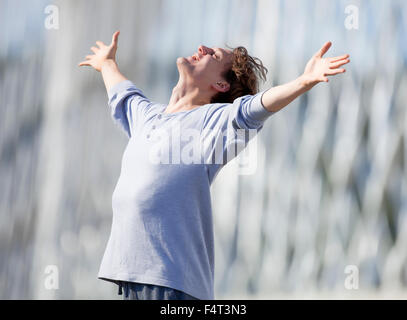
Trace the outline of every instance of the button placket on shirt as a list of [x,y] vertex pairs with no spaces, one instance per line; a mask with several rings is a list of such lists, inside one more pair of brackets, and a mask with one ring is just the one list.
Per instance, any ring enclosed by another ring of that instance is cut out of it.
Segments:
[[[162,117],[162,115],[160,112],[157,116],[157,118],[159,121]],[[156,128],[156,124],[154,124],[151,126],[151,130],[155,130]],[[149,133],[148,133],[146,136],[148,140],[151,136]]]

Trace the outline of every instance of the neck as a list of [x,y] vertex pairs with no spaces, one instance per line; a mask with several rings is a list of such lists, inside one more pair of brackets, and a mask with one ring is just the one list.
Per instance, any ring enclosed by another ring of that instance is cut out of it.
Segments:
[[168,105],[164,113],[173,113],[175,112],[191,110],[205,104],[209,104],[212,93],[208,91],[203,90],[181,79],[180,79],[176,86],[173,88],[171,97]]

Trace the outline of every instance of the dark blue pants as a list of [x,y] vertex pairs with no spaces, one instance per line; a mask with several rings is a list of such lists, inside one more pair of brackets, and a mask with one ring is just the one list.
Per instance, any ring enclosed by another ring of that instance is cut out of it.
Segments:
[[123,281],[118,281],[117,283],[119,287],[118,295],[122,295],[123,291],[124,291],[123,299],[126,300],[198,300],[198,299],[178,290],[162,286],[148,284],[138,283]]

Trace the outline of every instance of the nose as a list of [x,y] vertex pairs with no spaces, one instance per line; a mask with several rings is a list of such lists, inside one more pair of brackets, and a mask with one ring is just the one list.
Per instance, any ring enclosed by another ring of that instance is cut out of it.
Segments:
[[203,55],[210,54],[212,50],[212,49],[209,48],[203,45],[201,45],[200,47],[199,45],[198,52]]

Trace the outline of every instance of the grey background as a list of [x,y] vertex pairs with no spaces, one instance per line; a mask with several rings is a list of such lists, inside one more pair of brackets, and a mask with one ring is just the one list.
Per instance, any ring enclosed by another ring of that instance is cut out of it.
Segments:
[[[407,5],[404,0],[382,1],[269,0],[257,1],[240,0],[58,1],[0,1],[0,299],[119,299],[115,285],[97,279],[96,275],[109,234],[111,221],[111,196],[119,174],[121,158],[127,139],[112,123],[100,74],[90,69],[77,67],[97,39],[109,43],[114,30],[121,30],[117,60],[122,72],[155,101],[167,103],[178,78],[175,61],[178,56],[189,56],[202,44],[209,46],[246,46],[251,54],[260,58],[269,70],[268,79],[261,89],[287,82],[300,75],[308,59],[326,40],[334,43],[327,56],[351,53],[351,62],[345,74],[317,87],[269,119],[259,136],[256,161],[257,169],[252,175],[238,175],[236,166],[229,165],[219,174],[212,189],[215,227],[216,255],[215,285],[217,298],[334,298],[407,297],[407,180],[406,165],[407,103],[406,45]],[[43,25],[48,15],[44,10],[51,3],[59,9],[59,30],[49,30]],[[359,8],[359,30],[347,30],[345,8],[352,4]],[[359,271],[359,290],[347,290],[345,267],[355,265]],[[59,280],[57,290],[46,290],[46,267],[56,265]]]

